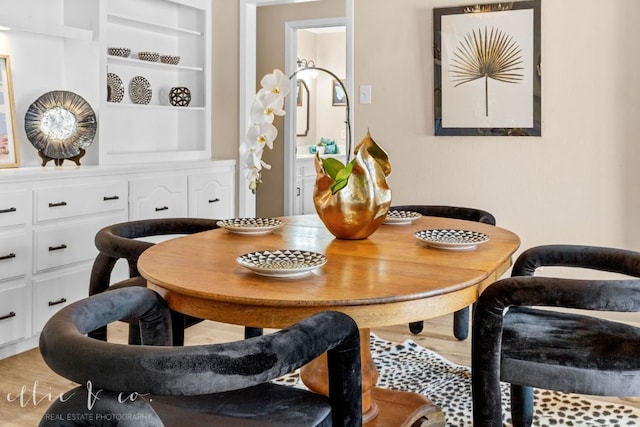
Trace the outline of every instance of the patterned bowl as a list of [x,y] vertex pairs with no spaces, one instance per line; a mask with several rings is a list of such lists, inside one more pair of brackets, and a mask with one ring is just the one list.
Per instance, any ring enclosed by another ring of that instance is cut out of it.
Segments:
[[157,62],[159,58],[159,53],[155,52],[138,52],[138,57],[140,60],[153,62]]
[[131,53],[131,49],[127,48],[110,47],[109,49],[108,47],[108,54],[114,56],[122,57],[125,58],[129,57],[130,53]]
[[180,60],[180,56],[168,55],[161,55],[159,60],[163,63],[167,64],[176,65],[178,64]]

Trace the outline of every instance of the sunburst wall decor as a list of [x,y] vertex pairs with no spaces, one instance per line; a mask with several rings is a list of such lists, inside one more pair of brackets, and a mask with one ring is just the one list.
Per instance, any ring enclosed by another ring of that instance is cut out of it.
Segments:
[[28,139],[37,150],[42,160],[42,166],[45,166],[48,161],[53,160],[56,166],[60,166],[66,158],[72,161],[80,166],[80,159],[85,153],[85,149],[91,145],[95,137],[97,125],[95,112],[85,99],[79,95],[69,91],[56,90],[43,94],[30,105],[25,116],[25,131]]

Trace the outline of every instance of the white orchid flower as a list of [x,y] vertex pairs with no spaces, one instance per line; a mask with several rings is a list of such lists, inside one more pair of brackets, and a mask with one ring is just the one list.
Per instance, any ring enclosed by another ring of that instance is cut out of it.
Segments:
[[265,75],[261,80],[262,88],[258,91],[249,111],[250,122],[245,139],[240,147],[240,155],[244,160],[243,170],[246,178],[249,183],[249,188],[255,194],[258,185],[261,181],[261,172],[264,168],[268,170],[272,167],[261,159],[265,148],[273,149],[273,144],[278,134],[277,128],[272,124],[276,115],[281,116],[285,114],[284,107],[284,99],[290,90],[289,80],[280,70],[276,69],[272,73]]
[[256,98],[251,106],[250,113],[250,121],[253,123],[262,123],[264,122],[268,123],[272,123],[275,117],[274,110],[263,104],[262,100]]
[[258,93],[258,97],[261,98],[265,107],[273,109],[275,115],[284,115],[284,111],[283,107],[284,103],[284,98],[288,95],[290,88],[289,79],[283,74],[281,70],[275,69],[272,73],[265,75],[260,81],[262,88]]
[[270,123],[258,123],[260,124],[255,124],[249,127],[247,133],[247,142],[250,148],[256,144],[259,146],[264,147],[265,145],[271,149],[273,148],[273,143],[278,133],[277,128]]

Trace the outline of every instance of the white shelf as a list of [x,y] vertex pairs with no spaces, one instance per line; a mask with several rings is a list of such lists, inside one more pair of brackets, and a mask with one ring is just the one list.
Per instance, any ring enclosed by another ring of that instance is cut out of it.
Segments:
[[93,39],[93,31],[85,29],[70,26],[54,24],[47,22],[19,17],[15,17],[4,15],[0,19],[0,26],[6,27],[13,31],[19,31],[67,39],[84,40],[89,41]]
[[147,21],[143,21],[138,19],[112,13],[107,15],[107,21],[110,23],[128,26],[143,30],[156,32],[166,34],[179,34],[200,36],[204,33],[201,32],[183,28],[152,23]]
[[[211,31],[210,0],[100,0],[100,28],[102,79],[106,81],[106,73],[111,72],[118,74],[123,80],[128,80],[137,75],[144,75],[153,85],[153,98],[150,104],[136,104],[125,99],[120,103],[107,102],[106,85],[102,87],[100,96],[102,112],[99,133],[100,146],[99,164],[142,163],[175,160],[195,160],[211,158],[211,138],[210,121],[211,97],[210,93],[211,53],[210,35]],[[137,57],[138,49],[181,56],[181,63],[175,65],[141,60]],[[167,95],[170,87],[189,87],[192,93],[191,105],[186,107],[171,106]],[[131,47],[132,54],[126,58],[108,54],[108,47]]]
[[187,66],[179,64],[175,65],[158,62],[146,61],[133,58],[127,58],[111,55],[107,56],[109,62],[118,62],[130,65],[149,67],[155,67],[170,70],[180,70],[202,72],[204,68],[193,66]]
[[146,109],[166,110],[181,111],[203,111],[206,109],[203,107],[180,107],[169,105],[158,105],[140,104],[124,103],[120,103],[108,102],[107,104],[109,108],[123,108]]

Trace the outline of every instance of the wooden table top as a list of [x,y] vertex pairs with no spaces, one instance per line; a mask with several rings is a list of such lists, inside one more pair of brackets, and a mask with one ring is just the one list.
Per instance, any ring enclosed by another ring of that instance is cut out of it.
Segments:
[[[455,311],[475,301],[480,290],[498,278],[511,266],[511,257],[520,245],[519,237],[508,230],[480,223],[443,218],[423,217],[408,225],[383,225],[366,240],[342,240],[334,238],[315,215],[282,218],[286,224],[272,233],[261,235],[241,235],[218,229],[169,240],[149,248],[139,259],[138,267],[150,287],[163,295],[173,309],[201,318],[245,325],[281,328],[319,311],[336,309],[351,315],[362,328],[375,327],[421,320]],[[326,255],[328,263],[304,277],[281,279],[259,276],[235,262],[237,257],[251,251],[294,249],[318,252]],[[431,248],[414,237],[413,233],[420,230],[444,228],[479,231],[489,235],[490,240],[471,251],[454,251]]]

